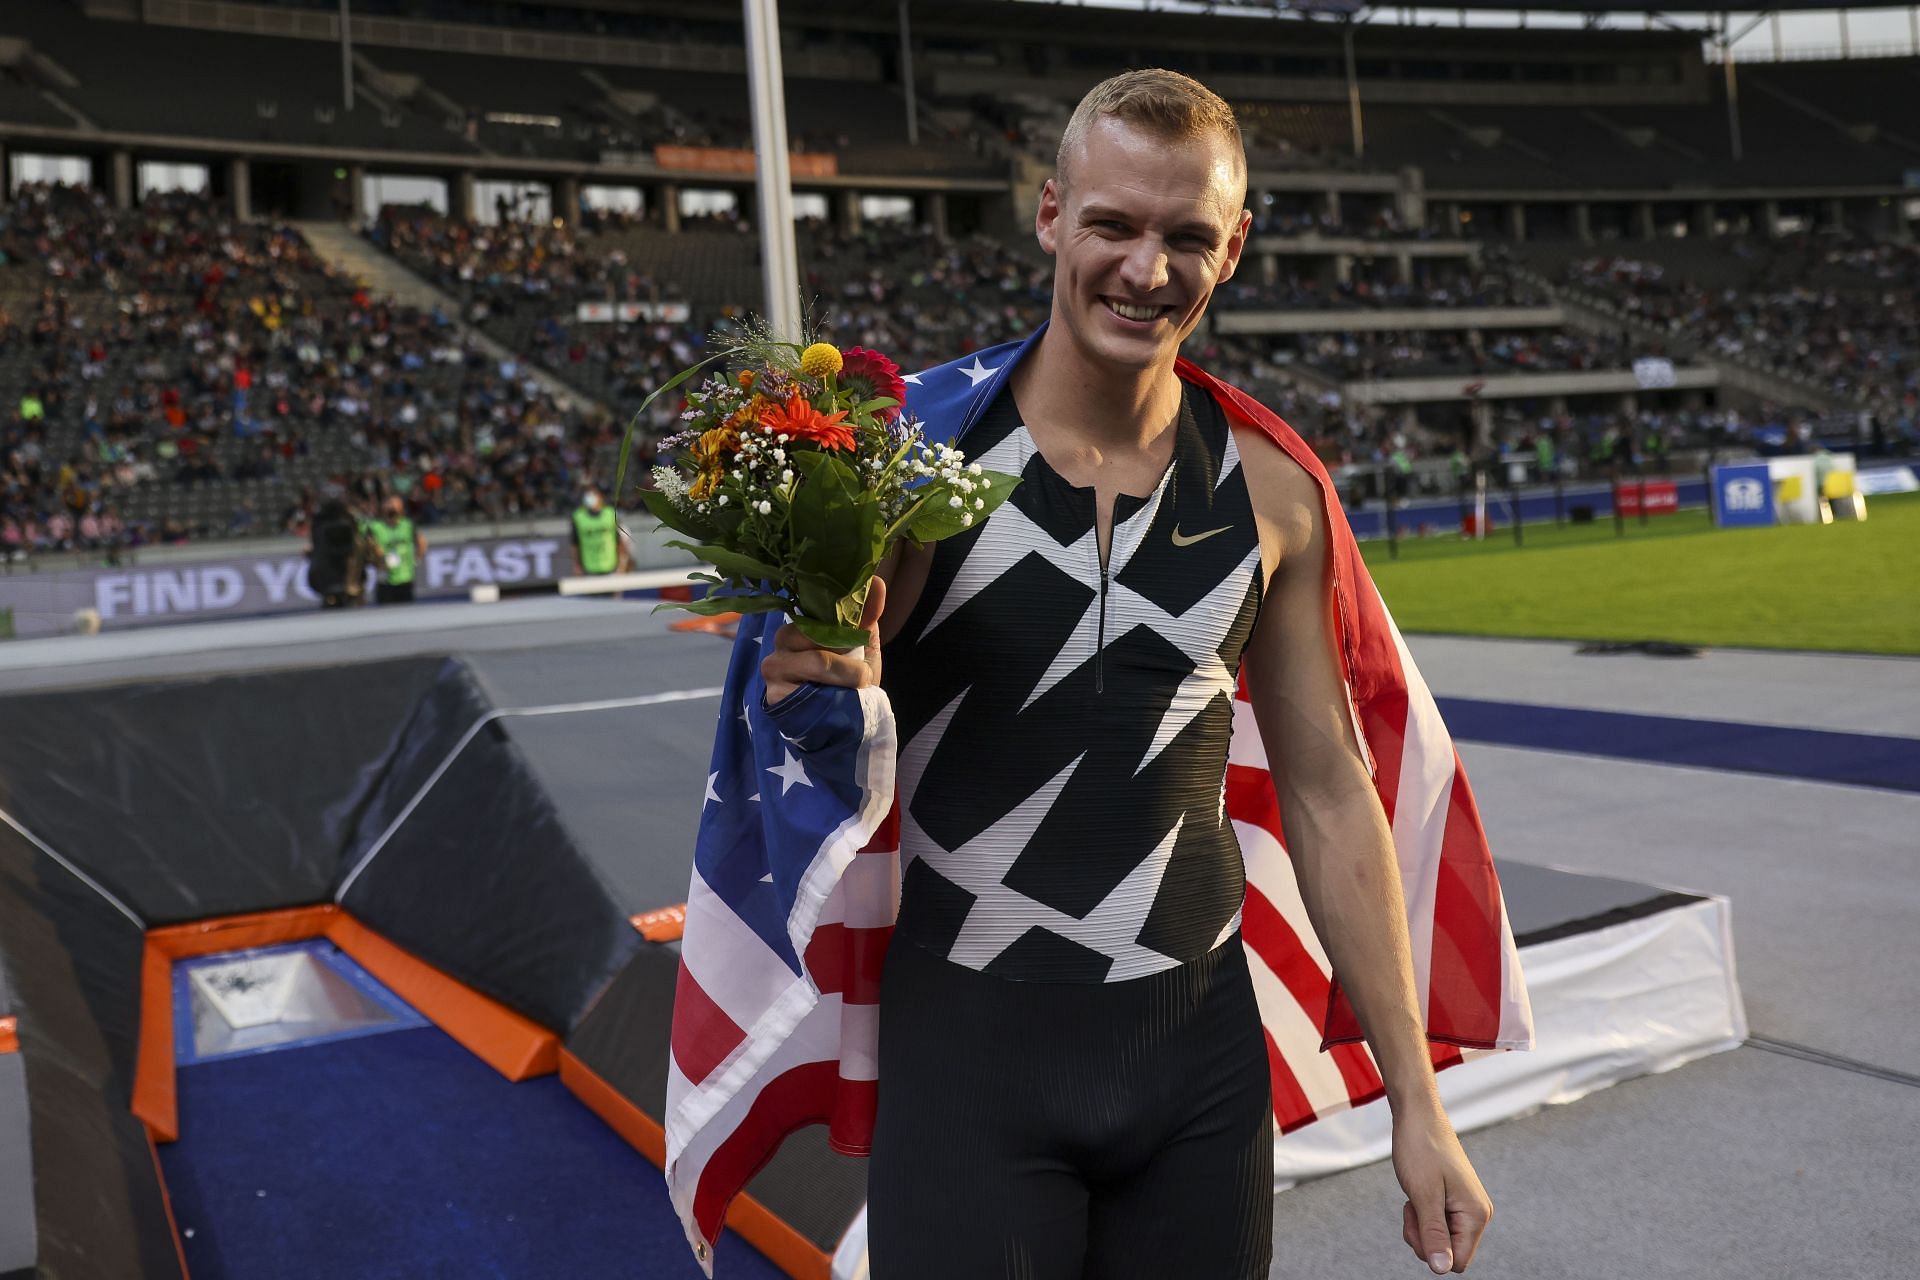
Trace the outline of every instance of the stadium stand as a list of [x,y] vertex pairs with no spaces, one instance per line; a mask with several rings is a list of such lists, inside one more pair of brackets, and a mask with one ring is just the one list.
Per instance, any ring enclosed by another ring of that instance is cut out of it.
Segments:
[[[1685,32],[1451,31],[1370,23],[1355,34],[1366,149],[1357,155],[1338,33],[1328,26],[1220,17],[1199,36],[1180,14],[1115,11],[1094,26],[1064,9],[994,1],[915,14],[919,142],[911,143],[892,3],[791,0],[786,94],[792,150],[832,157],[827,216],[799,224],[804,286],[824,335],[923,364],[1028,330],[1045,315],[1051,273],[1026,234],[1032,195],[1078,91],[1116,68],[1150,60],[1199,73],[1237,104],[1250,148],[1256,240],[1214,310],[1233,330],[1196,334],[1193,352],[1253,388],[1312,437],[1330,461],[1363,465],[1403,448],[1438,459],[1462,444],[1484,457],[1550,429],[1579,467],[1613,455],[1613,439],[1718,448],[1776,439],[1815,413],[1844,409],[1891,441],[1915,434],[1918,264],[1897,186],[1920,144],[1885,106],[1920,86],[1920,58],[1739,66],[1743,152],[1730,149],[1724,79]],[[331,7],[295,1],[146,6],[144,22],[57,0],[8,10],[0,43],[0,142],[14,159],[42,144],[90,156],[99,192],[17,188],[0,231],[0,390],[6,483],[0,539],[11,551],[297,529],[322,492],[403,490],[424,522],[557,513],[581,479],[607,471],[618,429],[661,380],[762,299],[753,215],[679,203],[692,174],[659,164],[654,149],[750,146],[739,18],[647,4],[593,10],[461,0],[356,6],[355,107],[343,106]],[[324,211],[359,223],[369,241],[448,299],[410,308],[369,297],[284,222]],[[484,178],[547,188],[554,219],[535,223],[488,192],[471,208],[374,210],[357,187],[390,152],[422,157],[453,202]],[[134,159],[207,162],[205,191],[139,199]],[[594,208],[581,189],[596,181],[639,187],[645,212]],[[1669,356],[1691,382],[1632,390],[1635,359]],[[565,409],[523,375],[534,366],[605,408]],[[902,193],[913,207],[905,222],[860,214],[864,196]],[[181,94],[168,66],[222,68]],[[1569,391],[1568,374],[1608,373],[1607,392]],[[254,173],[194,150],[199,141],[254,160]],[[678,407],[660,402],[641,438],[669,429]],[[753,210],[743,174],[712,175]],[[646,317],[615,322],[608,308],[636,304]]]
[[97,194],[71,188],[24,188],[7,209],[8,258],[30,244],[28,268],[8,271],[9,286],[40,284],[41,294],[11,293],[8,311],[35,317],[25,340],[8,336],[0,392],[14,408],[4,429],[6,489],[0,511],[0,540],[25,551],[113,540],[84,528],[122,530],[133,543],[301,531],[325,492],[401,493],[422,522],[545,514],[565,509],[596,451],[616,439],[606,418],[566,415],[510,362],[496,363],[466,340],[453,318],[381,303],[316,259],[293,231],[270,224],[236,225],[198,196],[152,197],[135,212],[116,212]]

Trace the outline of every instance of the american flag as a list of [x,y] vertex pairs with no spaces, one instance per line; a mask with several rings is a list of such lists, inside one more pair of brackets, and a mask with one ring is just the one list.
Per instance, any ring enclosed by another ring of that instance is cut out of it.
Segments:
[[[878,981],[899,894],[899,834],[893,811],[895,729],[884,693],[805,686],[767,713],[757,664],[781,618],[763,613],[743,620],[728,673],[690,887],[669,1072],[666,1181],[697,1257],[706,1268],[728,1204],[792,1130],[824,1122],[836,1149],[863,1155],[870,1144],[876,1087]],[[1182,361],[1179,376],[1213,395],[1233,421],[1263,431],[1318,479],[1326,498],[1334,566],[1330,595],[1355,732],[1391,826],[1409,919],[1416,979],[1436,1067],[1457,1064],[1465,1051],[1531,1047],[1532,1019],[1512,935],[1473,796],[1434,702],[1369,577],[1325,469],[1284,422],[1256,402]],[[1305,911],[1285,845],[1276,794],[1243,683],[1226,776],[1227,807],[1246,858],[1248,881],[1242,930],[1265,1028],[1277,1129],[1283,1134],[1382,1095],[1382,1081]],[[909,407],[936,439],[961,437],[1045,328],[1028,337],[910,377]]]

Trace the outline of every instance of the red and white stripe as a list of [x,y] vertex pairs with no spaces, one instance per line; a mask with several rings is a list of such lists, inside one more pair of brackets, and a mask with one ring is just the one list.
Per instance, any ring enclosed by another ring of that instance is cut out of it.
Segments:
[[[1416,985],[1435,1067],[1450,1066],[1475,1051],[1531,1047],[1532,1017],[1518,955],[1473,793],[1430,692],[1370,577],[1325,467],[1290,427],[1252,398],[1181,360],[1178,375],[1212,393],[1234,423],[1264,433],[1316,480],[1323,496],[1332,565],[1329,602],[1354,729],[1390,826],[1406,905]],[[1380,1077],[1355,1015],[1307,918],[1285,841],[1268,761],[1243,685],[1237,702],[1227,782],[1227,808],[1245,854],[1249,885],[1242,929],[1267,1034],[1277,1125],[1282,1133],[1381,1096]]]
[[791,1132],[811,1124],[827,1124],[830,1144],[847,1155],[868,1154],[877,1098],[879,984],[900,894],[898,817],[891,810],[827,895],[801,957],[809,979],[796,979],[763,940],[728,910],[695,874],[687,908],[686,938],[699,937],[698,945],[682,949],[667,1086],[668,1188],[698,1261],[711,1275],[712,1249],[730,1202]]

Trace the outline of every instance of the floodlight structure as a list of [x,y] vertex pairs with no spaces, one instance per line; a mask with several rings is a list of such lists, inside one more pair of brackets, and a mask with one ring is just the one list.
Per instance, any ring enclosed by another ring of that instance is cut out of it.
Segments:
[[757,200],[766,291],[764,318],[774,333],[792,342],[801,337],[800,299],[777,0],[743,0],[748,71],[756,160]]

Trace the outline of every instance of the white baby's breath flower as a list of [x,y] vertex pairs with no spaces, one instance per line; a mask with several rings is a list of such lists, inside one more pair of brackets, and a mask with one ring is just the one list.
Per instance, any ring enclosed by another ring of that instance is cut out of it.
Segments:
[[949,504],[951,508],[961,508],[964,504],[962,498],[956,495],[949,498]]
[[687,500],[687,483],[677,468],[666,466],[656,466],[652,471],[656,489],[677,506],[685,507]]
[[729,502],[729,496],[725,494],[718,495],[717,502],[719,506],[726,506]]

